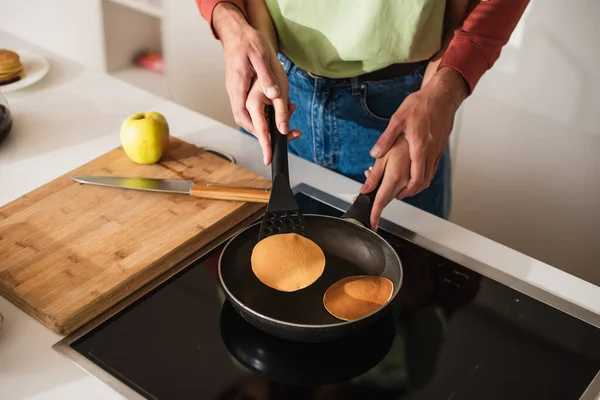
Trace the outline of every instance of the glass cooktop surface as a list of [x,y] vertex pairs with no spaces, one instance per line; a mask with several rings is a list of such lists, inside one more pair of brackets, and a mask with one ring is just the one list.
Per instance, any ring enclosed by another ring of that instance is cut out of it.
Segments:
[[[128,395],[156,399],[264,400],[324,399],[481,400],[510,399],[579,400],[600,370],[600,330],[596,327],[450,260],[383,229],[379,232],[397,251],[402,261],[405,275],[403,286],[387,316],[362,333],[330,343],[320,344],[293,343],[270,336],[256,329],[239,316],[225,299],[217,274],[218,259],[222,245],[108,319],[81,335],[68,345],[79,359],[101,368],[129,390]],[[342,211],[300,191],[296,196],[303,213],[340,216]]]

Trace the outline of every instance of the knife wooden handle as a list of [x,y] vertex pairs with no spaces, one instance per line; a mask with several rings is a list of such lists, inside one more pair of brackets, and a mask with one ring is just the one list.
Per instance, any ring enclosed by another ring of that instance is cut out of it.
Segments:
[[270,196],[270,189],[246,187],[241,187],[209,184],[195,184],[190,191],[190,195],[194,197],[209,199],[224,200],[248,202],[261,203],[268,203]]

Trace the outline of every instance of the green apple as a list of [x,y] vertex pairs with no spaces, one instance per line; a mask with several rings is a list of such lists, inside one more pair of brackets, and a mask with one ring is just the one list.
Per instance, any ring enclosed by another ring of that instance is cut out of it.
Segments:
[[121,143],[124,150],[128,157],[133,161],[139,164],[152,164],[158,162],[162,157],[166,151],[169,143],[169,129],[168,124],[164,116],[157,112],[150,112],[146,113],[138,113],[131,116],[124,121],[121,127],[120,134]]

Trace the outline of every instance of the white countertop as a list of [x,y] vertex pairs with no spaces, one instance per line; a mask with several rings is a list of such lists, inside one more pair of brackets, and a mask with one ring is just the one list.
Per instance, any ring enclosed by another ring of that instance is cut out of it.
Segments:
[[[0,31],[0,47],[31,50],[43,55],[50,61],[51,69],[47,76],[37,84],[21,91],[6,94],[14,117],[14,130],[0,147],[0,206],[118,146],[120,125],[127,116],[137,112],[154,110],[164,114],[169,122],[173,135],[197,145],[215,147],[234,155],[243,167],[268,177],[271,171],[262,165],[258,143],[230,128],[206,117],[103,74],[87,70],[79,65]],[[88,375],[53,350],[51,346],[62,339],[0,296],[0,311],[4,316],[4,326],[0,333],[0,399],[118,399],[122,397],[107,386]],[[384,211],[384,218],[403,226],[426,238],[475,259],[588,310],[600,315],[600,288],[453,224],[435,217],[403,203],[395,202]],[[360,185],[332,172],[292,156],[290,160],[291,181],[293,185],[303,182],[348,201],[357,193]]]

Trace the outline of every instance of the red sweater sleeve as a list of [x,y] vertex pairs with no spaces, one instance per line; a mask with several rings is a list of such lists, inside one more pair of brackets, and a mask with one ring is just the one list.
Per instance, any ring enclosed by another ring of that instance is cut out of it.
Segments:
[[245,0],[195,0],[198,8],[202,17],[208,22],[214,37],[217,38],[216,33],[212,24],[212,14],[215,7],[218,3],[225,2],[231,3],[239,8],[245,16],[247,16],[246,11]]
[[455,31],[447,49],[442,58],[439,67],[450,67],[458,71],[466,80],[472,92],[479,80],[487,70],[491,68],[499,57],[502,48],[508,41],[530,0],[484,0],[476,2],[460,28]]

